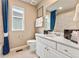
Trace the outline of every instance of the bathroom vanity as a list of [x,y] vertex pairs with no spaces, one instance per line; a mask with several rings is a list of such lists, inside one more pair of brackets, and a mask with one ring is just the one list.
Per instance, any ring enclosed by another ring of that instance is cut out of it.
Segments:
[[79,56],[79,44],[74,43],[69,40],[65,39],[63,35],[58,36],[55,34],[46,34],[48,35],[42,34],[38,34],[37,32],[36,37],[36,51],[37,55],[41,58],[78,58]]

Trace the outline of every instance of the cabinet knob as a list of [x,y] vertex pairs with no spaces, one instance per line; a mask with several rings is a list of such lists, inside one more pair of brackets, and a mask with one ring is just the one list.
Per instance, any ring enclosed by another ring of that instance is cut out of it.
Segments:
[[50,49],[44,48],[48,51]]
[[45,50],[49,51],[48,47],[47,49],[46,47]]
[[47,49],[46,47],[45,49]]
[[63,50],[66,52],[68,52],[68,50]]

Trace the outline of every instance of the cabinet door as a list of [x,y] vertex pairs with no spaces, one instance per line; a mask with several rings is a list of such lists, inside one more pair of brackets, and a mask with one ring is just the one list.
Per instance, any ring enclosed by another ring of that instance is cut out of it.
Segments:
[[61,52],[73,58],[79,58],[79,50],[76,49],[65,45],[60,44],[56,45],[58,46],[57,49]]
[[40,42],[37,42],[36,49],[36,53],[39,57],[43,58],[44,56],[44,51],[45,45]]
[[[42,38],[38,37],[36,37],[36,52],[39,57],[40,55],[40,58],[65,58],[69,57],[59,52],[55,49],[52,48],[47,45],[46,45],[43,43],[44,41],[41,42],[41,40],[44,40]],[[46,44],[48,44],[47,42]]]
[[45,53],[45,57],[48,58],[69,58],[69,57],[61,53],[54,49],[52,49],[48,47],[45,51],[47,51]]
[[48,40],[50,39],[42,38],[37,36],[36,39],[37,43],[38,42],[44,43],[43,44],[55,49],[56,49],[56,42],[52,41]]

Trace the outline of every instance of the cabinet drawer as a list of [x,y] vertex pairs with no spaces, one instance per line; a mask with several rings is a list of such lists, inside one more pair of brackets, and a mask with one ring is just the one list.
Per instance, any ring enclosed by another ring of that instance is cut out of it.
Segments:
[[76,49],[65,45],[59,44],[57,44],[57,50],[67,55],[72,58],[79,58],[79,50]]
[[51,41],[48,39],[43,38],[39,40],[48,46],[52,48],[56,49],[56,42],[52,41]]

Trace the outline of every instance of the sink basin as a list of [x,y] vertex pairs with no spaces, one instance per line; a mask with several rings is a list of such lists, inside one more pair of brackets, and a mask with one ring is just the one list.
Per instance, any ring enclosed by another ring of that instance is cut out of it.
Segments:
[[52,32],[54,33],[50,33],[45,36],[50,37],[61,37],[59,36],[64,37],[64,34],[59,32]]
[[53,34],[49,34],[45,36],[51,37],[55,37],[57,35]]

